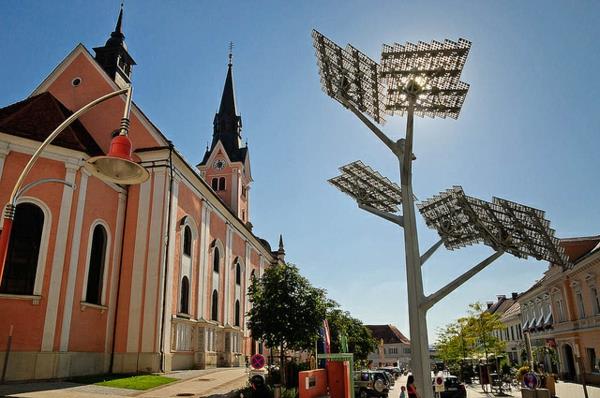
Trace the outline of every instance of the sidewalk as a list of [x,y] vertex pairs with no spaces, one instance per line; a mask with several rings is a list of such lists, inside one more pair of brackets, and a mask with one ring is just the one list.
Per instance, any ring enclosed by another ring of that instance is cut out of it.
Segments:
[[[568,382],[558,382],[556,385],[556,393],[558,398],[585,398],[582,385]],[[474,384],[467,386],[467,398],[479,398],[481,397],[492,398],[497,396],[490,393],[484,393],[479,384]],[[590,398],[600,398],[600,387],[587,386],[588,396]],[[521,393],[514,389],[512,392],[508,392],[504,397],[521,397]]]
[[195,397],[205,397],[224,394],[246,385],[247,381],[246,368],[218,368],[214,369],[177,371],[165,374],[165,376],[176,378],[181,380],[151,390],[141,391],[91,385],[84,385],[67,382],[42,382],[0,385],[0,397],[41,398],[117,398],[130,397],[153,398],[163,398],[180,396]]

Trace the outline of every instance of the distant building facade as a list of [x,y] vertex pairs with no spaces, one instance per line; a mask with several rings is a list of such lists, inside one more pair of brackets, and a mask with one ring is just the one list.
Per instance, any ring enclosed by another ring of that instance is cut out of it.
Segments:
[[488,302],[486,311],[490,313],[498,315],[499,319],[502,323],[504,327],[500,330],[493,332],[496,337],[505,343],[505,351],[504,353],[511,363],[517,365],[521,363],[521,352],[524,347],[520,316],[520,304],[517,302],[518,294],[513,292],[510,297],[503,295],[497,295],[497,302]]
[[[562,239],[561,243],[573,265],[570,269],[564,269],[559,266],[551,264],[541,280],[519,298],[522,310],[523,330],[530,333],[533,346],[545,346],[555,349],[559,360],[558,372],[564,379],[581,381],[584,376],[588,382],[600,383],[600,368],[598,358],[600,347],[600,236],[578,238]],[[544,358],[547,364],[549,358]]]
[[[284,260],[283,243],[276,252],[252,231],[249,210],[251,175],[248,148],[241,143],[241,118],[237,110],[230,57],[221,103],[214,120],[211,147],[198,151],[199,166],[190,165],[136,104],[132,104],[130,136],[135,148],[134,156],[150,171],[150,179],[141,185],[125,187],[98,180],[81,166],[86,158],[107,153],[112,131],[117,127],[123,111],[124,98],[114,98],[93,109],[70,126],[44,151],[25,183],[53,177],[75,185],[75,190],[61,184],[45,184],[29,190],[19,199],[4,276],[0,284],[0,368],[4,362],[9,332],[13,333],[5,380],[49,379],[110,372],[154,372],[181,369],[244,365],[246,357],[262,349],[247,330],[245,316],[250,306],[246,293],[252,275],[261,276],[265,268]],[[129,83],[134,62],[124,41],[121,10],[117,25],[105,45],[94,49],[95,57],[80,43],[46,78],[27,99],[0,109],[0,203],[5,204],[17,177],[36,147],[76,109]]]
[[504,330],[500,337],[506,344],[505,353],[512,365],[521,365],[523,362],[523,352],[525,349],[525,345],[522,331],[520,305],[518,301],[514,301],[510,307],[501,315],[500,320],[504,326]]
[[378,342],[378,351],[368,354],[368,360],[372,362],[374,366],[390,366],[409,367],[411,354],[410,340],[407,338],[393,325],[365,325],[371,331],[372,335]]

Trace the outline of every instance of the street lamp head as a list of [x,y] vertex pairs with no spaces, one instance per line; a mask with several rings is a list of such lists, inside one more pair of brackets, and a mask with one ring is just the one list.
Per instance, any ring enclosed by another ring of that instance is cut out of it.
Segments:
[[132,146],[131,142],[126,134],[121,133],[112,139],[108,155],[92,157],[86,161],[85,167],[90,173],[103,180],[123,185],[131,185],[143,183],[149,178],[149,173],[144,167],[133,161],[131,156],[132,150]]

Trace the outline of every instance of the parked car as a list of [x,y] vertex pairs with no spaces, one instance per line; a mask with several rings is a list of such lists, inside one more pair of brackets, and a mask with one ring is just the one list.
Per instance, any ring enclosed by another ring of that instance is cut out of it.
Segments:
[[[451,375],[444,375],[444,383],[445,391],[440,393],[440,398],[466,398],[467,394],[465,385],[455,376]],[[432,380],[432,387],[435,392],[435,376]]]
[[385,368],[379,368],[376,370],[382,372],[385,376],[387,380],[389,385],[391,390],[395,384],[395,379],[396,379],[393,374],[389,369]]
[[385,376],[385,372],[368,370],[364,370],[362,371],[358,371],[354,373],[354,385],[356,396],[360,398],[377,397],[387,398],[390,388],[387,376]]
[[402,376],[402,371],[397,367],[383,367],[379,369],[382,369],[391,373],[394,377],[396,380],[401,374]]

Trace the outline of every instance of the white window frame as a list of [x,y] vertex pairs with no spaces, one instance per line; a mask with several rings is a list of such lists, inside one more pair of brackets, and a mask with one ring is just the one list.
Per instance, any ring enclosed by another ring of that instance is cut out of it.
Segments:
[[[42,228],[42,233],[40,239],[40,246],[38,254],[38,259],[36,267],[36,275],[34,281],[33,291],[31,296],[41,296],[44,280],[44,276],[46,269],[47,255],[49,244],[50,231],[52,226],[52,213],[49,207],[42,201],[34,197],[24,196],[19,198],[16,205],[27,203],[35,205],[43,212],[44,218],[44,222]],[[13,294],[1,294],[8,296],[16,296]]]
[[105,306],[106,302],[106,292],[108,276],[109,272],[111,247],[112,237],[111,231],[106,221],[102,219],[97,219],[92,222],[88,232],[88,239],[86,253],[84,276],[83,281],[81,301],[86,303],[87,289],[87,283],[89,272],[89,268],[91,257],[91,251],[93,240],[93,233],[97,225],[101,226],[105,229],[106,235],[106,244],[103,268],[101,300],[100,305]]
[[[177,312],[182,314],[181,301],[181,293],[183,277],[187,276],[189,282],[188,297],[188,311],[185,315],[191,315],[192,311],[193,286],[194,286],[193,273],[195,254],[198,238],[197,227],[192,217],[187,215],[181,219],[179,231],[180,235],[180,244],[179,273],[177,301]],[[185,227],[190,228],[191,236],[191,250],[189,258],[189,268],[188,272],[184,272],[184,256],[187,257],[184,253]]]

